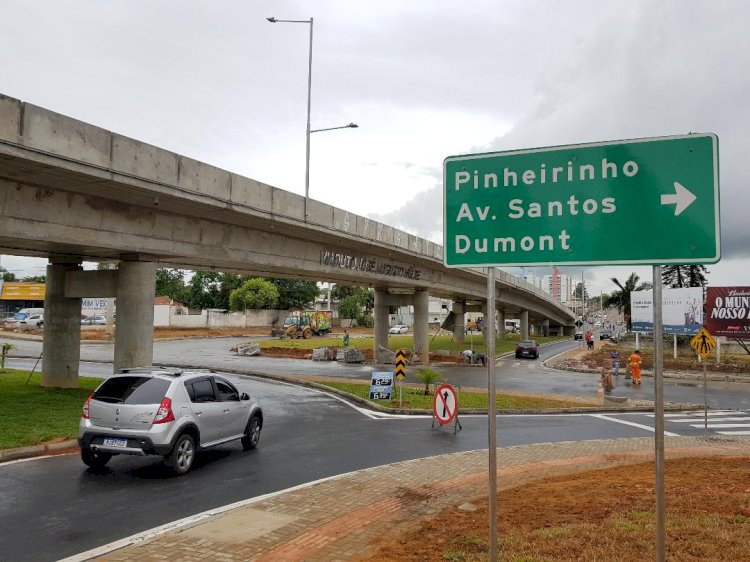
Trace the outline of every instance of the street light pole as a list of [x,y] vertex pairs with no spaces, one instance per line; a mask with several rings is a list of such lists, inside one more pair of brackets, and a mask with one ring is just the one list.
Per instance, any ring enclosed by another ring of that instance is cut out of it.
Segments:
[[308,78],[307,103],[306,145],[305,189],[304,212],[304,220],[307,221],[308,217],[309,184],[310,166],[310,145],[311,123],[311,87],[312,65],[313,31],[313,17],[310,17],[309,22],[310,26],[309,45]]
[[268,17],[267,20],[272,23],[300,23],[309,24],[310,28],[309,41],[308,74],[307,101],[306,143],[305,185],[304,216],[305,221],[307,221],[308,213],[309,183],[310,157],[311,112],[311,90],[313,39],[313,26],[314,20],[312,16],[307,20],[292,20],[278,19],[274,17]]
[[311,130],[311,88],[312,66],[313,40],[313,16],[306,20],[290,20],[278,19],[274,17],[268,17],[267,20],[272,23],[300,23],[309,24],[310,28],[309,41],[308,76],[307,101],[306,143],[305,180],[304,221],[308,220],[309,181],[310,175],[310,137],[311,133],[327,131],[346,128],[358,128],[358,125],[352,122],[343,126]]
[[311,129],[310,133],[313,133],[334,130],[348,128],[358,128],[358,125],[352,122],[348,124],[341,126],[318,129],[312,130]]

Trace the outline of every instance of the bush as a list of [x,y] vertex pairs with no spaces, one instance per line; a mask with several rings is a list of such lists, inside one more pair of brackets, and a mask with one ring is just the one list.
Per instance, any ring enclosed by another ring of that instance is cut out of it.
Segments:
[[438,382],[442,381],[443,379],[440,373],[436,371],[429,368],[420,368],[415,371],[415,376],[421,383],[425,384],[424,395],[430,394],[430,385],[434,385]]

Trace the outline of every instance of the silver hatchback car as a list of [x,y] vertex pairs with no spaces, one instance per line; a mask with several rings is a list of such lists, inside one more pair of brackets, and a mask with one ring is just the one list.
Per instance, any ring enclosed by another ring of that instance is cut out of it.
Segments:
[[123,369],[119,374],[106,379],[85,402],[79,426],[78,439],[83,462],[90,467],[104,467],[114,454],[160,455],[178,475],[189,471],[193,463],[196,450],[208,448],[239,439],[246,450],[255,448],[259,441],[263,420],[262,408],[245,393],[240,393],[234,385],[224,378],[207,370],[173,370],[154,367]]

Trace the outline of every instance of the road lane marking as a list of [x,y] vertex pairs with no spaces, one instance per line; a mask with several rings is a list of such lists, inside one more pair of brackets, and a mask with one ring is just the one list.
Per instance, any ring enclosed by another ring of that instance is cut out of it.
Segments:
[[[742,417],[716,417],[710,418],[710,422],[740,421],[744,421],[750,423],[750,417],[746,416]],[[694,423],[703,416],[699,417],[694,417],[682,419],[669,419],[668,421],[671,423]]]
[[[590,414],[590,416],[601,419],[639,428],[646,430],[650,432],[655,432],[655,428],[645,425],[627,421],[615,418],[602,414]],[[664,431],[664,436],[681,436],[675,433]]]
[[[710,429],[721,429],[742,428],[750,428],[750,423],[739,424],[735,424],[709,423],[707,427]],[[704,424],[695,424],[690,426],[698,428],[704,427]]]
[[[706,414],[704,410],[696,410],[694,411],[685,412],[677,413],[672,413],[664,414],[665,418],[686,417],[694,416],[695,417],[702,417]],[[708,417],[717,416],[736,415],[742,413],[742,411],[734,410],[719,410],[715,411],[708,412]],[[647,414],[647,417],[655,417],[655,414]]]

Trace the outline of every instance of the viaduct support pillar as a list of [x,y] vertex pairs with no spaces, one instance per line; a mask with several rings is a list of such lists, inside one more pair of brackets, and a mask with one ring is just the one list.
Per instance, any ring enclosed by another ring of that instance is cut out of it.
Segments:
[[429,333],[428,318],[429,294],[427,290],[422,289],[420,290],[415,290],[414,297],[414,349],[418,350],[423,364],[429,364]]
[[384,289],[375,288],[374,293],[374,337],[373,350],[375,363],[377,361],[379,345],[388,348],[389,312],[389,307],[387,302],[388,292]]
[[117,314],[114,353],[114,373],[122,368],[148,366],[153,364],[154,304],[156,269],[155,263],[140,261],[124,261],[119,264],[117,278],[116,298]]
[[452,309],[455,319],[455,323],[453,331],[454,340],[458,343],[463,343],[465,340],[465,302],[457,301],[453,303]]
[[520,314],[520,339],[529,339],[529,315],[528,310],[522,310]]
[[497,317],[497,324],[496,331],[498,339],[503,339],[505,336],[505,314],[503,310],[498,310]]
[[550,334],[550,323],[549,319],[544,319],[542,323],[542,335],[547,338]]
[[52,261],[47,265],[44,310],[43,361],[41,383],[42,387],[77,388],[80,356],[81,312],[81,298],[65,298],[65,276],[67,272],[81,270],[80,265],[76,259],[65,262]]

